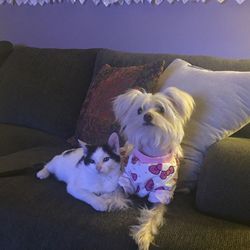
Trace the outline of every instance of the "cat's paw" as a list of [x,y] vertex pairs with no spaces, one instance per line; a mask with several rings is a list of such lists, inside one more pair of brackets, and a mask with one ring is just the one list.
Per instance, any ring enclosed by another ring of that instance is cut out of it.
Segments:
[[41,179],[45,179],[46,178],[50,175],[49,171],[45,168],[43,168],[43,169],[38,172],[37,171],[36,177],[37,175],[37,178]]
[[103,212],[108,210],[108,205],[104,199],[100,198],[101,199],[97,199],[99,200],[95,202],[90,205],[95,209],[95,210]]

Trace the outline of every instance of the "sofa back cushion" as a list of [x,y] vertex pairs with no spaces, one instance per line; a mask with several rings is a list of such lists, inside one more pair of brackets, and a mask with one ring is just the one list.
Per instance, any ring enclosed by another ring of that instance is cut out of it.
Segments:
[[13,46],[12,43],[11,43],[7,41],[0,41],[0,66],[1,66],[12,51],[13,50]]
[[[118,67],[124,66],[137,65],[148,63],[159,60],[165,60],[165,68],[177,58],[179,58],[187,61],[194,65],[211,70],[220,71],[250,71],[250,60],[225,59],[213,57],[205,56],[190,56],[186,55],[166,54],[157,54],[135,53],[115,51],[107,49],[103,49],[99,51],[96,60],[94,74],[96,74],[102,66],[102,65],[107,64]],[[245,127],[235,134],[235,136],[250,138],[250,124],[245,126]]]
[[214,57],[206,56],[196,56],[173,54],[169,54],[143,53],[123,52],[106,49],[101,49],[98,53],[96,60],[94,74],[96,74],[104,64],[110,64],[108,65],[119,67],[124,66],[139,65],[149,63],[156,61],[165,60],[165,68],[176,59],[179,58],[187,61],[194,65],[211,70],[222,71],[226,70],[231,71],[250,71],[250,60],[243,59],[237,60],[239,59],[226,59]]
[[[43,146],[61,146],[63,145],[68,146],[65,140],[57,136],[51,135],[47,133],[34,129],[18,126],[6,124],[0,124],[0,138],[1,136],[0,145],[0,157],[5,156],[21,151],[32,148]],[[4,168],[0,163],[0,170]]]
[[74,134],[76,123],[80,110],[83,101],[91,81],[97,50],[93,49],[80,50],[72,49],[44,49],[24,47],[15,47],[13,51],[4,64],[0,69],[0,123],[6,123],[25,126],[37,129],[66,138]]

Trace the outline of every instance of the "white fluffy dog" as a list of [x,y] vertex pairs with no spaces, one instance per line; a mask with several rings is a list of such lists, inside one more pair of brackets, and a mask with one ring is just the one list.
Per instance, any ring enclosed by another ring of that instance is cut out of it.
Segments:
[[173,87],[168,87],[164,92],[153,94],[143,91],[135,89],[129,90],[124,94],[117,96],[114,101],[113,107],[116,118],[120,124],[127,143],[133,146],[133,150],[129,154],[129,159],[119,183],[127,194],[136,194],[141,197],[148,196],[148,200],[155,205],[150,209],[142,209],[140,217],[138,218],[139,224],[131,227],[130,233],[138,245],[140,250],[147,250],[152,242],[160,227],[162,226],[166,209],[166,204],[170,203],[176,186],[178,169],[178,160],[182,155],[181,143],[184,135],[184,126],[190,117],[194,107],[194,100],[189,94]]

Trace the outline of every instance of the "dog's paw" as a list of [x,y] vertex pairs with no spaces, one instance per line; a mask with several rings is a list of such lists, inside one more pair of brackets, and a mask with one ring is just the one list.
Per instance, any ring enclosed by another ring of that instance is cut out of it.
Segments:
[[49,171],[45,168],[43,168],[43,169],[38,172],[37,171],[36,177],[37,175],[37,178],[41,179],[45,179],[46,178],[50,175]]

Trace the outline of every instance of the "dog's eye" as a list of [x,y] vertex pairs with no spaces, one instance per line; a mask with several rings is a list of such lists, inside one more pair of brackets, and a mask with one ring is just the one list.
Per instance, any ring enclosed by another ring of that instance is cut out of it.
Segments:
[[143,110],[142,109],[141,107],[140,107],[137,112],[139,116],[141,114]]
[[103,162],[105,162],[109,161],[110,157],[105,157],[103,160]]
[[164,107],[160,106],[157,108],[157,109],[159,113],[164,114],[165,112],[165,111]]
[[92,159],[89,159],[89,163],[94,164],[96,162]]

